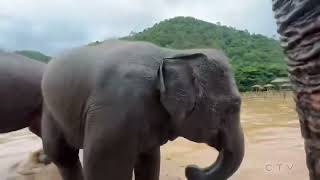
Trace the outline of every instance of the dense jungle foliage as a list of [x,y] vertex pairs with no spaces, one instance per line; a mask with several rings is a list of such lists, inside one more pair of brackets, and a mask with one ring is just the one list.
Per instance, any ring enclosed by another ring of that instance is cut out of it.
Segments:
[[224,26],[219,23],[214,24],[190,17],[176,17],[176,18],[165,20],[156,24],[152,27],[146,29],[139,33],[131,32],[129,36],[122,38],[122,39],[138,41],[148,41],[164,47],[179,49],[196,48],[215,48],[223,50],[231,60],[231,63],[239,89],[242,91],[250,90],[253,85],[258,84],[263,85],[268,83],[276,77],[280,77],[287,76],[286,68],[284,60],[284,56],[279,41],[259,34],[251,34],[247,31],[236,30],[235,28]]

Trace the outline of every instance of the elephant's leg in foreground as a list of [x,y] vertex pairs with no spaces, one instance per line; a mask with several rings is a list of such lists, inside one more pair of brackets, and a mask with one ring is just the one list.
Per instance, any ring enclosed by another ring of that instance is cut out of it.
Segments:
[[82,169],[80,161],[78,155],[79,150],[72,147],[66,142],[66,140],[60,130],[58,129],[52,116],[47,109],[44,109],[42,119],[42,129],[47,130],[42,133],[43,147],[46,153],[50,158],[57,166],[60,173],[64,180],[83,180],[82,173]]
[[159,180],[160,162],[160,148],[158,147],[150,151],[151,152],[142,153],[139,155],[137,160],[136,161],[134,169],[135,176],[135,180]]
[[86,121],[85,132],[85,136],[83,148],[84,152],[83,158],[84,164],[84,176],[86,180],[104,180],[108,179],[121,180],[125,180],[132,179],[132,174],[135,160],[137,156],[137,151],[133,150],[138,148],[138,143],[137,138],[134,137],[132,128],[127,126],[127,119],[109,110],[110,108],[106,107],[94,112],[89,109],[90,113]]
[[320,4],[319,0],[293,0],[289,1],[285,0],[273,0],[273,7],[279,28],[278,31],[282,37],[281,39],[284,46],[284,51],[288,59],[288,67],[291,81],[292,81],[297,109],[299,116],[302,134],[305,140],[305,147],[307,158],[307,164],[311,180],[320,180],[320,96],[320,16]]

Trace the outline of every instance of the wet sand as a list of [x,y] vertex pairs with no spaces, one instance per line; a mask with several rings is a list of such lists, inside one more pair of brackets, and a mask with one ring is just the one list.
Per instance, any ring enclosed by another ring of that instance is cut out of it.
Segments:
[[[245,131],[246,145],[246,151],[244,160],[241,167],[230,180],[248,180],[252,179],[265,180],[282,180],[286,178],[290,178],[290,180],[301,180],[308,179],[308,173],[305,164],[305,155],[297,117],[292,99],[290,98],[283,99],[281,95],[277,94],[273,95],[271,93],[268,95],[245,95],[243,99],[241,119],[243,127]],[[30,166],[29,160],[31,151],[35,151],[41,147],[41,143],[40,139],[30,133],[27,129],[15,132],[0,135],[0,179],[7,180],[43,180],[48,179],[59,180],[55,166],[51,165],[45,167],[38,164]],[[196,164],[202,167],[207,166],[213,162],[217,156],[217,152],[211,148],[203,144],[197,144],[181,138],[168,143],[161,148],[162,153],[161,166],[161,180],[170,180],[185,179],[184,172],[185,167],[189,164]],[[27,174],[23,176],[16,172]]]

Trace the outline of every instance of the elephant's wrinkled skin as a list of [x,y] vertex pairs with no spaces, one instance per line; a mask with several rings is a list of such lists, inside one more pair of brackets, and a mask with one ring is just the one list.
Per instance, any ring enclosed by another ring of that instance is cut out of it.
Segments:
[[[109,41],[100,45],[80,48],[64,54],[50,62],[44,74],[42,85],[42,91],[44,99],[44,112],[42,122],[44,151],[57,166],[64,180],[102,180],[106,179],[121,180],[131,180],[133,168],[136,180],[159,180],[160,154],[160,146],[168,141],[174,139],[178,136],[182,136],[194,142],[206,143],[220,151],[217,161],[212,166],[205,169],[200,169],[195,166],[187,166],[186,173],[187,179],[216,180],[224,180],[231,176],[241,164],[244,154],[244,140],[239,118],[241,100],[234,79],[227,63],[227,58],[220,52],[213,50],[192,50],[178,51],[163,49],[149,43],[116,41]],[[79,148],[84,148],[84,162],[83,175],[78,155]]]
[[0,106],[0,133],[5,133],[21,129],[27,127],[34,133],[39,136],[41,136],[41,126],[40,124],[42,108],[41,81],[46,64],[12,53],[0,52],[0,97],[1,101]]
[[307,165],[310,173],[310,180],[320,180],[320,0],[273,0],[273,8],[278,26],[278,31],[281,35],[281,39],[284,50],[287,57],[287,61],[290,78],[293,85],[295,99],[299,116],[302,134],[305,140],[305,147],[307,158]]

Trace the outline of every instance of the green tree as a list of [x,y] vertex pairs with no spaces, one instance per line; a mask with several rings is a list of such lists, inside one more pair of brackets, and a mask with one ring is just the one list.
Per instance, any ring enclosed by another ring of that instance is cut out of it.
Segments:
[[250,34],[247,30],[241,31],[231,27],[224,26],[219,23],[215,24],[196,19],[192,17],[178,17],[162,21],[149,28],[137,33],[131,33],[130,36],[120,38],[123,39],[137,41],[148,41],[163,47],[179,49],[196,48],[214,48],[223,50],[231,61],[237,83],[241,91],[250,90],[251,86],[255,84],[265,84],[269,82],[274,78],[280,76],[286,76],[287,73],[285,64],[283,60],[284,56],[279,41],[273,38],[269,38],[259,34]]

